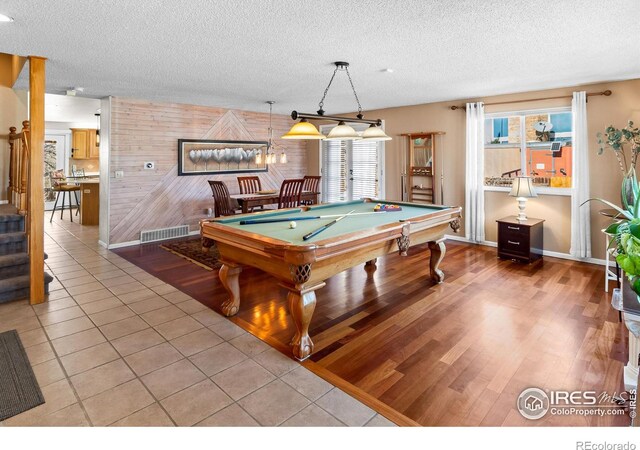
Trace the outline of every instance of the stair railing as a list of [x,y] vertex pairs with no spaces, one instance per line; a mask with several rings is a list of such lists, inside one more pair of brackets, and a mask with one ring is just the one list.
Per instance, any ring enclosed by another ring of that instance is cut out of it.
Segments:
[[10,155],[9,180],[8,194],[11,204],[18,209],[19,214],[27,216],[28,212],[27,195],[29,183],[28,175],[29,161],[29,121],[22,121],[23,129],[18,133],[16,127],[10,127],[9,139]]

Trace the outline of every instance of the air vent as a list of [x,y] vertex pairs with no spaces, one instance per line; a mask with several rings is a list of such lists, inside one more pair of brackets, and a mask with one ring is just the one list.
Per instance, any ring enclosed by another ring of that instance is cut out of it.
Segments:
[[189,232],[189,228],[188,225],[181,225],[181,226],[152,230],[145,230],[141,231],[140,236],[140,242],[145,243],[187,236]]

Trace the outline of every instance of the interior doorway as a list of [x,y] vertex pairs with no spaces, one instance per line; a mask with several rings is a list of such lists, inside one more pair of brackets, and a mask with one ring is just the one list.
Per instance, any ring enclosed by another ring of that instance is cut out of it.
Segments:
[[45,210],[48,211],[52,209],[56,198],[56,194],[52,189],[50,178],[51,173],[58,170],[63,170],[66,176],[69,174],[69,164],[71,131],[59,130],[45,131],[45,146],[44,150],[45,158],[44,164],[45,176],[44,182],[45,190]]
[[[58,212],[62,205],[62,198],[56,206],[56,216],[69,221],[79,222],[85,225],[97,225],[98,219],[96,213],[82,217],[82,203],[83,193],[97,191],[99,187],[99,125],[101,101],[96,99],[66,95],[45,94],[45,144],[44,160],[45,211],[51,211],[45,214],[46,221],[50,221],[57,196],[62,194],[53,188],[59,182],[57,178],[64,178],[64,184],[76,184],[81,187],[66,197],[65,210],[80,208],[79,214],[66,212],[61,216]],[[91,195],[91,201],[98,203],[98,197]],[[87,211],[97,211],[96,204]]]

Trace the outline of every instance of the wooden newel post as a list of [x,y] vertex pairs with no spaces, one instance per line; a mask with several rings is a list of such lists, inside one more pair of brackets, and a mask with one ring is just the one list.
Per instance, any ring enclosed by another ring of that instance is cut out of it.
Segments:
[[[29,146],[29,142],[28,138],[29,134],[29,121],[23,121],[22,134],[20,140],[20,146],[21,150],[20,155],[21,160],[20,165],[21,175],[20,173],[19,200],[18,206],[19,214],[26,215],[28,214],[28,207],[27,203],[28,199],[28,194],[29,164],[30,155]],[[27,228],[27,233],[30,233]],[[28,217],[26,222],[27,224]]]
[[29,56],[29,79],[30,95],[29,102],[30,110],[28,140],[29,154],[28,217],[30,269],[30,304],[37,304],[45,301],[44,269],[44,147],[45,125],[44,109],[45,89],[45,58]]
[[15,175],[16,167],[16,151],[13,137],[16,133],[16,127],[10,127],[9,139],[10,155],[9,178],[9,182],[7,195],[9,202],[13,205],[15,205],[14,190],[15,190],[16,174]]

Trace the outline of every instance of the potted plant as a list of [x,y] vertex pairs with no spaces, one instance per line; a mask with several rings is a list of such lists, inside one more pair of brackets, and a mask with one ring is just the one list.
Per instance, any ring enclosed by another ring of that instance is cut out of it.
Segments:
[[[640,131],[630,120],[625,128],[617,129],[612,126],[607,127],[604,135],[598,132],[599,154],[603,153],[606,147],[611,148],[614,152],[623,175],[623,180],[621,190],[621,207],[602,199],[597,199],[619,212],[614,221],[604,232],[612,237],[610,247],[615,245],[617,252],[616,260],[625,273],[632,289],[636,294],[640,296],[640,189],[636,173],[636,164],[640,150]],[[624,151],[627,144],[630,148],[629,155]]]

